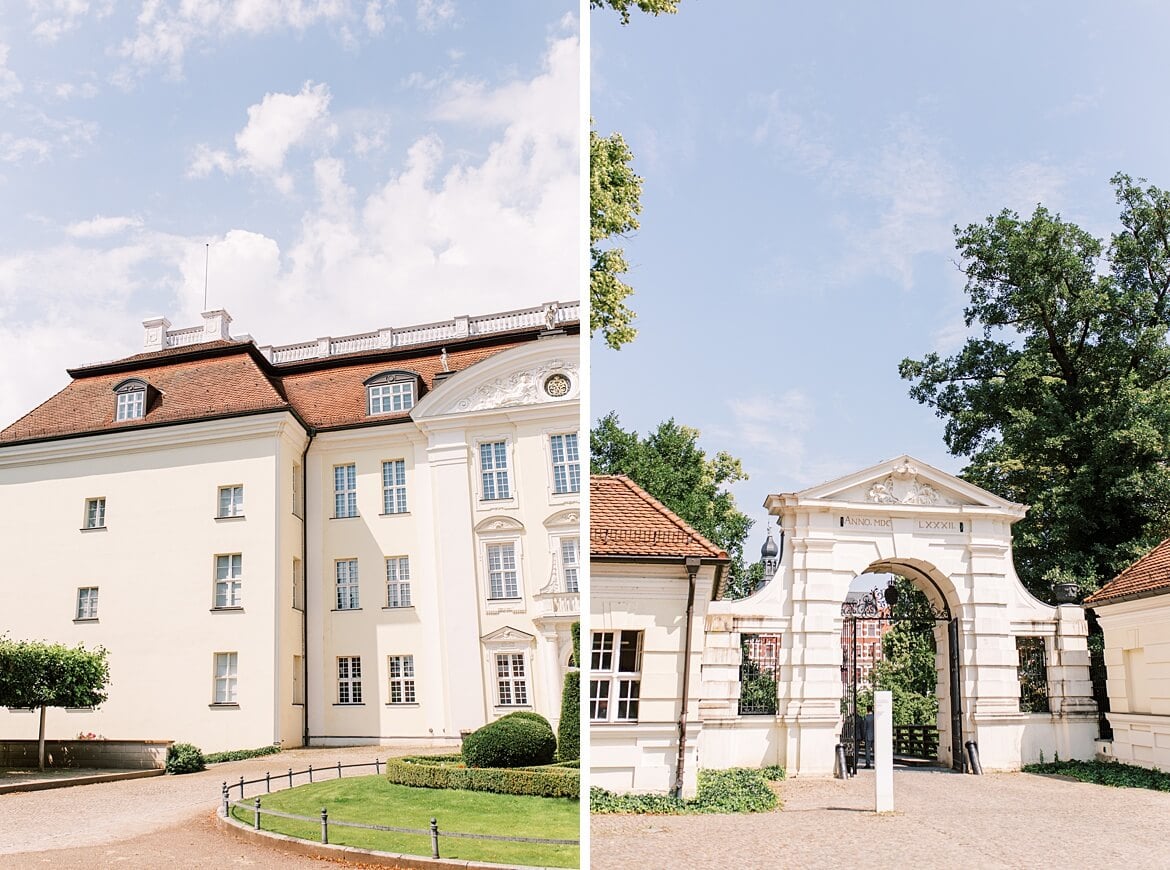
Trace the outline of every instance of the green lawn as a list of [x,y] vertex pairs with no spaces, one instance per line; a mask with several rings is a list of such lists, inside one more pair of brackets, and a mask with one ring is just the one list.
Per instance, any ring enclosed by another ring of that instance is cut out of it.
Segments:
[[[321,807],[327,807],[330,821],[345,821],[429,830],[430,818],[437,817],[440,833],[440,854],[444,858],[558,867],[579,867],[579,847],[502,842],[442,837],[443,831],[557,839],[579,839],[579,801],[569,799],[506,795],[456,790],[415,788],[389,783],[381,775],[340,779],[302,786],[261,796],[263,808],[312,817],[315,822],[301,822],[262,815],[261,825],[264,829],[319,842]],[[341,827],[330,824],[329,843],[404,854],[431,855],[429,835],[410,835]],[[250,825],[254,817],[250,809],[235,808],[232,815]]]

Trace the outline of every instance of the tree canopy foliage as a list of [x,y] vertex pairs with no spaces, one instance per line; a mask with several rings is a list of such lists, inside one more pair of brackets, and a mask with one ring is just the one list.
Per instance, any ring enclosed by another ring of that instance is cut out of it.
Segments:
[[591,467],[595,474],[626,474],[713,543],[727,551],[730,558],[727,597],[743,597],[751,592],[751,582],[743,558],[743,544],[753,521],[737,509],[734,498],[727,487],[747,477],[739,460],[722,451],[709,458],[697,442],[699,431],[669,419],[643,438],[635,432],[622,430],[616,412],[611,412],[598,421],[591,433]]
[[634,313],[625,303],[634,290],[620,278],[629,270],[623,249],[608,242],[615,237],[619,237],[638,228],[637,216],[641,211],[640,199],[642,180],[631,168],[633,156],[621,135],[616,133],[604,138],[590,129],[590,278],[591,334],[600,330],[609,346],[617,350],[636,336],[636,330],[633,326]]
[[660,14],[674,14],[677,10],[680,0],[590,0],[590,9],[606,8],[611,9],[619,13],[623,24],[627,24],[630,19],[630,10],[635,8],[643,12],[656,16]]
[[73,649],[64,645],[0,638],[0,707],[40,709],[39,753],[40,767],[44,769],[45,707],[94,707],[104,702],[108,695],[106,689],[109,679],[107,652],[103,647],[88,651],[82,644]]
[[910,396],[934,409],[946,421],[945,439],[951,454],[970,457],[962,476],[1008,499],[1030,505],[1029,514],[1014,527],[1014,556],[1022,580],[1035,595],[1048,598],[1053,581],[1072,580],[1091,591],[1167,534],[1170,523],[1170,285],[1170,193],[1121,173],[1111,179],[1120,211],[1120,228],[1107,243],[1040,205],[1027,220],[1008,210],[954,232],[966,276],[966,325],[980,330],[958,353],[945,358],[936,353],[901,361],[900,374],[912,383]]

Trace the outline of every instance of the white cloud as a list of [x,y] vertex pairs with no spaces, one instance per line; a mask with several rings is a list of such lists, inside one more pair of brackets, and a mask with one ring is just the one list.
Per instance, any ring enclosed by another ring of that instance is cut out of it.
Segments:
[[22,91],[23,86],[16,73],[7,67],[8,56],[10,48],[6,43],[0,43],[0,100],[7,100]]
[[99,18],[107,16],[113,11],[114,5],[113,0],[93,4],[87,0],[31,0],[30,4],[33,24],[32,35],[39,41],[46,43],[54,43],[63,35],[78,28],[84,19],[92,14]]
[[416,15],[420,28],[424,30],[434,30],[443,25],[451,22],[455,16],[455,5],[453,0],[417,0]]
[[116,216],[108,217],[99,215],[91,219],[74,223],[66,227],[66,232],[70,237],[84,239],[101,238],[122,233],[129,229],[141,227],[143,222],[139,218],[123,216]]

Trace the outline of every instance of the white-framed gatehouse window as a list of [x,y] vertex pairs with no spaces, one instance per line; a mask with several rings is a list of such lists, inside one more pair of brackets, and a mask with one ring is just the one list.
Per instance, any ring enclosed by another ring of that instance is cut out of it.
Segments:
[[237,703],[238,652],[219,652],[215,654],[214,671],[214,704],[221,705],[232,705]]
[[337,658],[338,676],[338,704],[344,705],[353,704],[362,704],[361,661],[361,656],[342,656]]
[[520,597],[519,586],[519,574],[517,564],[515,541],[500,543],[490,543],[486,545],[489,587],[488,596],[489,600],[504,599],[516,599]]
[[399,514],[408,512],[405,467],[405,460],[399,459],[382,462],[383,502],[383,514]]
[[358,565],[358,559],[348,559],[335,561],[336,595],[337,610],[352,610],[360,608]]
[[642,655],[643,632],[639,630],[593,631],[590,664],[590,720],[594,722],[636,722],[638,717]]
[[530,706],[525,657],[524,653],[508,652],[495,654],[497,693],[498,706],[504,707],[521,706]]
[[242,607],[242,554],[225,554],[216,556],[215,605],[215,609],[232,608]]
[[556,434],[550,436],[550,451],[554,494],[580,493],[581,484],[580,458],[577,432]]
[[334,518],[348,518],[358,516],[356,497],[356,464],[350,464],[334,466],[334,489],[335,495]]
[[482,501],[511,499],[511,492],[508,463],[507,440],[479,443],[479,453],[482,489],[481,494]]
[[413,655],[389,655],[387,659],[387,667],[390,704],[416,704],[414,660]]
[[85,506],[84,529],[92,529],[105,528],[106,504],[106,499],[102,497],[86,499]]
[[98,617],[98,595],[99,589],[96,587],[82,587],[78,589],[76,613],[75,620],[96,620]]
[[409,556],[404,556],[386,557],[387,608],[406,608],[412,606],[411,593]]
[[564,587],[566,592],[575,593],[579,591],[580,544],[579,537],[565,537],[560,539],[560,553],[562,569],[564,580]]
[[243,517],[244,513],[244,487],[241,485],[219,486],[218,496],[217,518]]

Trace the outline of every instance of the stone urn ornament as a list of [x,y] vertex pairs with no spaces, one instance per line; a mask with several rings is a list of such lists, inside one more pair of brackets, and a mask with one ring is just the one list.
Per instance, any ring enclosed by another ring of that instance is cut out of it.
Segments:
[[1072,582],[1061,582],[1053,584],[1053,589],[1055,600],[1057,604],[1074,604],[1079,602],[1081,595],[1081,589],[1078,583]]

